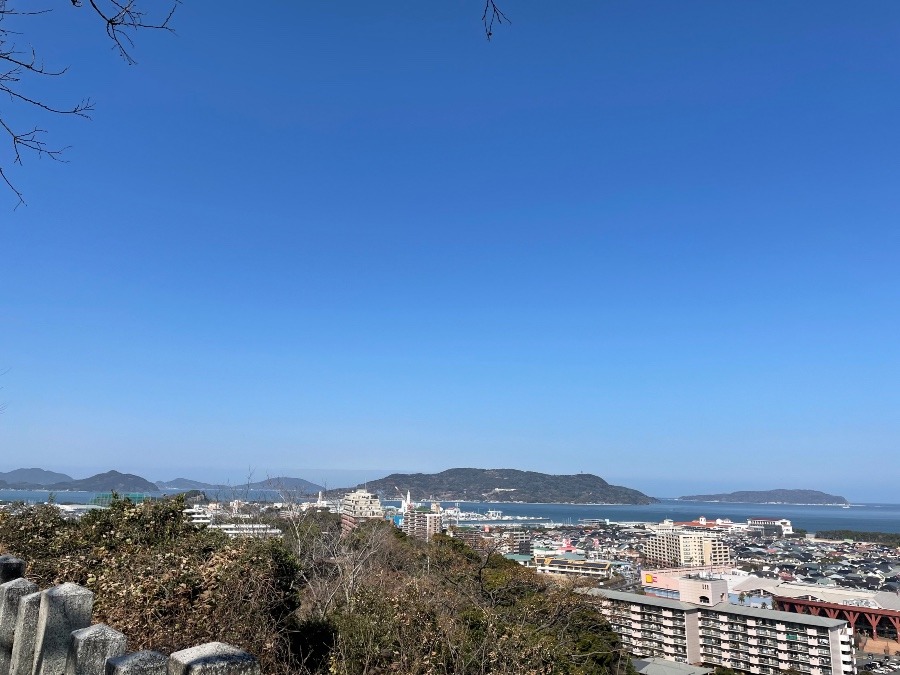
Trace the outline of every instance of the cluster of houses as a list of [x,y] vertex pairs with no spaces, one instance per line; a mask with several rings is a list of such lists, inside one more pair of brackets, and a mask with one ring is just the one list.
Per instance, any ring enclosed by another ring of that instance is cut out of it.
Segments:
[[735,543],[734,552],[738,564],[760,577],[800,582],[828,587],[836,587],[896,593],[900,592],[900,551],[887,545],[859,542],[837,542],[812,539],[795,540],[753,541]]

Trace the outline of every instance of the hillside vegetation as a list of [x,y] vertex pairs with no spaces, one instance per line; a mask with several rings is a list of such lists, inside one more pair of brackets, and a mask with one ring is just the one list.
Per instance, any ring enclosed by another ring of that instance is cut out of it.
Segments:
[[434,499],[444,501],[482,501],[505,502],[514,501],[534,503],[577,503],[648,504],[658,501],[634,489],[611,485],[601,478],[591,474],[555,475],[510,469],[490,469],[456,468],[433,474],[392,474],[382,479],[365,483],[367,489],[394,498],[409,491],[414,499]]
[[371,523],[342,538],[337,519],[329,515],[298,516],[281,522],[285,539],[228,539],[221,533],[189,525],[182,515],[182,498],[136,504],[116,500],[109,509],[93,511],[79,521],[65,520],[55,506],[20,507],[0,512],[0,549],[28,560],[28,576],[42,587],[71,580],[95,592],[95,619],[126,633],[130,649],[156,649],[167,652],[210,641],[226,641],[257,655],[266,675],[329,673],[338,675],[536,673],[635,675],[629,659],[590,599],[497,555],[476,552],[458,540],[439,535],[431,544],[408,539],[384,521]]

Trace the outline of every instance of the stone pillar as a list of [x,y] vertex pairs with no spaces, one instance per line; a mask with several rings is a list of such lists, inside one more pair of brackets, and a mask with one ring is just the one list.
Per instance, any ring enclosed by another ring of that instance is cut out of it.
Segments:
[[37,585],[23,578],[18,578],[0,585],[0,675],[7,675],[11,659],[20,599],[24,596],[37,592]]
[[105,675],[167,675],[167,669],[168,657],[161,653],[154,651],[141,651],[107,660]]
[[20,600],[15,629],[13,646],[9,671],[9,675],[32,675],[39,612],[42,594],[40,591],[22,597]]
[[254,656],[233,646],[218,642],[213,642],[176,652],[170,656],[168,664],[168,675],[262,675],[258,662]]
[[121,633],[103,624],[95,624],[86,628],[80,629],[72,632],[66,664],[65,675],[101,675],[105,672],[106,664],[109,659],[123,656],[126,650],[126,637]]
[[4,583],[24,576],[25,568],[26,565],[24,561],[11,555],[5,554],[0,557],[0,583]]
[[42,593],[38,620],[38,624],[33,675],[64,675],[66,668],[66,663],[72,631],[90,626],[94,593],[74,583],[66,583],[46,590]]

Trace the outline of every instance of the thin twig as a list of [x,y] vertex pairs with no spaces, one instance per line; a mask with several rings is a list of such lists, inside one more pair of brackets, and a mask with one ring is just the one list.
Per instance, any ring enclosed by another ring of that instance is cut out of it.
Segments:
[[499,8],[494,0],[485,0],[485,2],[482,19],[487,40],[491,40],[493,36],[493,30],[495,22],[499,25],[506,23],[511,23],[510,19]]

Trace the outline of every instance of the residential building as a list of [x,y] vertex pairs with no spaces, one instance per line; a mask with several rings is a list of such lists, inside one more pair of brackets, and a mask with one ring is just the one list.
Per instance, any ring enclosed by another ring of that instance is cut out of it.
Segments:
[[209,529],[214,529],[222,531],[231,538],[280,538],[284,535],[280,530],[267,524],[239,523],[228,523],[224,524],[214,524],[208,525]]
[[793,534],[792,524],[790,520],[785,518],[777,519],[756,517],[758,518],[748,518],[748,533],[766,536],[781,537]]
[[359,489],[344,496],[341,503],[341,519],[342,533],[347,534],[365,520],[384,519],[384,512],[377,496],[363,489]]
[[537,572],[554,574],[588,576],[607,580],[612,575],[613,565],[608,561],[601,561],[549,556],[534,556],[534,564]]
[[717,535],[707,532],[689,532],[674,530],[659,529],[656,534],[643,542],[643,552],[648,563],[662,566],[685,567],[704,567],[730,564],[731,554],[728,545]]
[[182,511],[191,524],[200,526],[203,525],[209,525],[213,522],[209,511],[199,506],[192,507],[186,508]]
[[856,673],[854,661],[853,630],[846,621],[824,617],[730,605],[723,603],[714,607],[700,609],[701,659],[704,663],[711,663],[754,674],[776,675],[790,668],[811,675],[852,675]]
[[400,527],[402,531],[411,537],[427,541],[430,541],[435,534],[441,533],[443,526],[442,514],[431,511],[422,511],[414,510],[409,510],[402,514],[402,523]]
[[694,664],[700,662],[699,627],[699,607],[675,600],[593,588],[584,592],[601,597],[601,610],[630,653],[639,657],[660,657],[675,661]]
[[[601,609],[632,654],[639,657],[660,657],[682,662],[715,666],[720,665],[755,675],[777,675],[784,670],[793,669],[808,675],[855,675],[853,629],[844,620],[779,611],[737,606],[721,602],[711,606],[703,606],[681,601],[598,589],[586,589],[586,593],[601,597]],[[689,592],[704,590],[699,586]],[[705,589],[714,594],[717,589]]]

